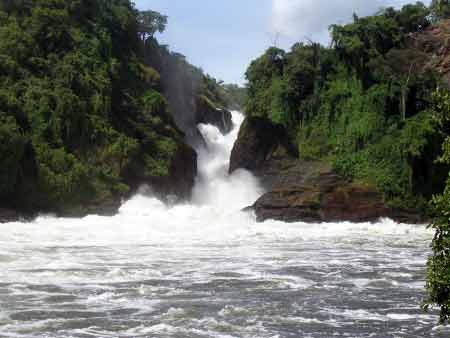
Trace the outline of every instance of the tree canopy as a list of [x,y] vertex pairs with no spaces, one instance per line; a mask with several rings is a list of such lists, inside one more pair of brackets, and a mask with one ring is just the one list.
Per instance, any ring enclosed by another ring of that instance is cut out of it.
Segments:
[[434,21],[445,19],[450,17],[450,1],[448,0],[432,0],[430,7],[432,16]]
[[[450,321],[450,217],[450,176],[448,176],[446,186],[442,194],[434,196],[432,200],[432,205],[435,215],[432,227],[435,231],[435,236],[432,244],[433,254],[429,259],[428,264],[428,273],[427,280],[428,298],[425,307],[427,309],[435,304],[441,308],[440,318],[441,324]],[[435,93],[433,97],[433,104],[431,112],[436,120],[439,129],[445,136],[442,148],[443,152],[439,160],[441,163],[450,164],[450,96],[449,92],[440,90]]]
[[[167,176],[178,147],[183,146],[183,136],[173,121],[161,83],[163,79],[152,60],[148,47],[150,39],[157,47],[154,52],[159,54],[161,49],[153,35],[164,30],[168,18],[154,11],[138,12],[130,0],[10,0],[0,2],[0,147],[0,157],[4,164],[0,170],[0,206],[26,211],[74,212],[87,206],[101,204],[125,196],[137,183],[134,176],[151,180]],[[196,68],[184,62],[179,71]],[[166,63],[172,53],[167,52],[164,56]],[[203,80],[203,74],[199,71],[199,78]]]
[[162,33],[165,29],[167,24],[168,19],[166,15],[162,15],[158,12],[150,10],[139,12],[137,19],[138,21],[138,31],[142,39],[144,40],[149,37],[153,37],[156,32]]

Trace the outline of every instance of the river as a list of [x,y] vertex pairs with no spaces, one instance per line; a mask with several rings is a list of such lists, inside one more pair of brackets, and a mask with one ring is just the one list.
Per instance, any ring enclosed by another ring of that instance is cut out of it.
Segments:
[[200,171],[191,204],[168,206],[151,197],[149,189],[143,188],[140,194],[123,204],[118,215],[111,217],[89,216],[82,219],[60,219],[50,216],[42,216],[30,223],[12,223],[0,225],[0,337],[43,338],[137,337],[186,338],[291,338],[371,337],[375,338],[414,337],[450,337],[450,330],[437,325],[436,313],[426,314],[419,308],[424,295],[424,274],[432,233],[423,226],[399,224],[385,219],[376,224],[331,223],[327,224],[287,224],[273,221],[257,224],[253,215],[240,212],[242,208],[252,204],[262,191],[257,180],[249,172],[239,171],[230,177],[227,173],[229,155],[243,116],[234,112],[235,129],[225,137],[213,126],[200,126],[210,150],[200,152],[199,165]]

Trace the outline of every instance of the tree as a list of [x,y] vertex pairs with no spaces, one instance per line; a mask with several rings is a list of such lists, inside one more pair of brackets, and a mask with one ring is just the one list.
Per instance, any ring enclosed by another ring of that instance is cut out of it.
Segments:
[[293,45],[291,53],[287,54],[287,64],[284,69],[284,73],[283,77],[286,89],[284,95],[286,97],[285,112],[288,116],[284,119],[290,124],[296,124],[303,122],[306,115],[299,103],[307,100],[314,92],[320,84],[321,80],[322,58],[324,51],[322,47],[316,43],[312,43],[307,45],[301,43]]
[[[271,115],[270,108],[272,105],[273,94],[279,92],[276,87],[280,84],[278,80],[283,76],[283,71],[286,64],[286,52],[283,50],[275,47],[271,47],[260,57],[252,62],[245,73],[248,82],[247,86],[249,99],[247,101],[246,110],[249,115],[267,116]],[[276,85],[273,84],[277,81]]]
[[338,25],[332,25],[330,28],[332,40],[332,46],[340,60],[347,65],[348,69],[354,70],[361,79],[366,87],[372,83],[372,75],[368,66],[369,62],[374,58],[385,55],[391,49],[399,44],[401,31],[395,19],[384,15],[378,15],[370,17],[360,18],[353,23],[344,26]]
[[394,85],[397,85],[400,89],[400,115],[404,121],[407,117],[407,103],[412,87],[418,84],[423,78],[423,71],[427,58],[427,54],[411,49],[393,49],[386,54],[381,64],[377,64],[378,70],[382,70],[383,74],[380,75],[382,79],[390,79]]
[[[440,195],[433,197],[432,204],[436,215],[431,226],[435,231],[435,235],[432,244],[433,255],[428,259],[427,282],[428,298],[426,302],[425,309],[427,309],[431,306],[436,305],[440,308],[440,322],[443,323],[450,320],[450,176],[449,174],[444,192]],[[437,91],[434,96],[433,113],[441,128],[441,131],[445,133],[446,137],[442,147],[443,154],[439,161],[450,165],[450,138],[449,134],[450,114],[450,96],[449,92]]]
[[138,31],[140,36],[143,41],[150,37],[153,37],[156,32],[162,33],[165,29],[168,21],[168,17],[155,11],[149,10],[145,11],[139,12],[137,19],[138,19]]
[[377,15],[361,18],[356,18],[353,23],[345,25],[332,25],[330,28],[332,40],[332,45],[340,59],[351,69],[355,70],[366,87],[374,83],[368,64],[374,59],[378,57],[382,57],[393,48],[403,48],[406,34],[416,32],[425,28],[430,24],[429,19],[429,10],[421,1],[415,4],[406,5],[399,10],[388,8],[379,12]]
[[332,45],[328,48],[312,43],[296,43],[289,52],[281,52],[273,48],[251,63],[247,71],[248,89],[247,113],[266,117],[275,121],[284,123],[293,139],[297,141],[302,157],[328,161],[343,175],[375,186],[382,192],[388,204],[421,212],[431,194],[441,191],[444,181],[441,175],[441,168],[434,163],[436,148],[440,143],[438,133],[431,128],[427,112],[431,94],[435,90],[438,79],[430,62],[430,53],[411,41],[427,34],[420,32],[431,24],[429,10],[423,3],[417,2],[398,9],[392,7],[379,11],[376,15],[365,17],[355,15],[352,24],[330,26]]
[[417,2],[414,4],[408,4],[402,7],[401,11],[398,11],[395,17],[397,22],[401,28],[403,32],[407,33],[412,32],[416,32],[424,29],[430,25],[429,17],[430,13],[430,9],[421,2]]
[[32,0],[3,0],[0,4],[0,10],[2,10],[9,14],[13,13],[22,15],[23,13],[31,8],[32,4]]
[[442,19],[449,18],[450,16],[450,0],[432,0],[430,7],[431,12],[433,19],[433,21],[438,21]]
[[26,142],[27,142],[26,136],[22,133],[14,118],[5,116],[5,114],[0,112],[0,152],[2,165],[0,169],[0,198],[10,193],[14,192],[15,187],[20,177],[20,170],[22,158],[24,155]]

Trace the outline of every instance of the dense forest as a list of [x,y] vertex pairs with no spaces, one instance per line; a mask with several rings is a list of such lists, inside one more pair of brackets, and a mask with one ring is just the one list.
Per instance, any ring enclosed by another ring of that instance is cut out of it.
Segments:
[[[252,62],[246,73],[249,98],[245,108],[249,115],[266,117],[275,122],[285,125],[296,144],[303,159],[329,161],[338,173],[354,181],[374,186],[382,192],[387,203],[393,207],[441,216],[434,222],[437,233],[433,246],[435,254],[429,262],[429,302],[441,305],[443,322],[450,317],[450,265],[449,206],[450,180],[443,196],[436,195],[443,191],[449,170],[449,100],[448,40],[450,36],[450,1],[433,1],[429,8],[420,2],[406,5],[402,9],[386,8],[372,16],[360,18],[355,14],[352,24],[330,26],[331,42],[329,48],[316,43],[296,43],[289,52],[275,47],[270,48],[260,57]],[[441,157],[443,142],[445,153]]]
[[[182,159],[181,155],[195,157],[194,151],[187,144],[182,125],[176,125],[174,119],[190,108],[182,105],[201,99],[209,109],[223,108],[235,101],[234,86],[227,87],[188,63],[182,55],[172,52],[165,46],[159,45],[153,34],[165,30],[168,18],[154,11],[138,12],[129,0],[73,0],[10,0],[0,2],[0,155],[2,162],[0,173],[0,207],[11,208],[24,212],[44,211],[65,214],[87,213],[89,207],[118,203],[142,182],[157,184],[171,180],[173,162]],[[173,88],[173,78],[177,79],[177,88]],[[185,101],[174,102],[174,97]],[[195,167],[195,158],[191,162]]]

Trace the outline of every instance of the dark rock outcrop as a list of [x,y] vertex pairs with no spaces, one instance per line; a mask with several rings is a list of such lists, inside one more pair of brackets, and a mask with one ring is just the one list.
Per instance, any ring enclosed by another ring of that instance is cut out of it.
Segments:
[[19,221],[21,218],[19,213],[18,213],[14,210],[10,209],[6,209],[0,208],[0,223],[5,223]]
[[[200,123],[207,123],[216,125],[224,134],[232,129],[231,113],[225,110],[217,110],[216,102],[213,102],[204,95],[202,87],[204,82],[202,73],[195,71],[188,71],[191,67],[185,62],[180,62],[180,58],[175,54],[164,54],[156,53],[156,58],[148,60],[160,74],[161,87],[164,95],[168,102],[170,113],[179,129],[185,134],[185,139],[187,143],[196,149],[202,147],[206,147],[206,143],[197,126]],[[152,39],[148,43],[156,43]]]
[[260,171],[267,166],[270,166],[271,162],[278,160],[297,158],[299,153],[296,148],[291,142],[285,128],[281,125],[273,123],[267,119],[258,117],[248,117],[243,123],[239,132],[238,140],[236,141],[231,154],[229,172],[231,173],[240,168],[255,172]]
[[[122,203],[125,196],[120,194],[116,194],[113,196],[109,196],[102,200],[92,202],[88,204],[84,204],[76,206],[72,206],[55,211],[48,211],[53,215],[60,217],[77,218],[81,218],[89,215],[110,216],[114,216],[118,211]],[[38,216],[38,212],[36,212],[28,219],[32,219]],[[41,210],[39,212],[47,212]]]
[[[216,126],[224,134],[230,132],[233,126],[231,112],[224,109],[218,108],[205,97],[192,94],[191,98],[182,97],[186,95],[175,96],[171,93],[167,95],[170,108],[170,112],[175,121],[177,126],[185,135],[185,139],[187,143],[196,149],[206,146],[206,143],[198,128],[198,124],[202,123]],[[180,101],[186,101],[184,106],[180,102]]]
[[[273,186],[269,191],[258,199],[253,206],[258,221],[263,221],[271,219],[287,222],[336,222],[340,221],[361,222],[374,222],[381,218],[388,217],[400,222],[417,223],[423,221],[419,215],[405,211],[394,210],[388,207],[384,202],[382,194],[372,187],[351,182],[340,177],[321,163],[305,162],[300,161],[294,166],[280,171],[281,175],[280,179],[272,181]],[[309,168],[296,171],[295,168],[302,166]]]
[[196,124],[200,124],[200,123],[213,125],[219,128],[220,131],[224,134],[229,133],[233,127],[232,116],[231,112],[223,109],[217,108],[204,96],[199,96],[196,101]]
[[277,186],[257,200],[253,207],[257,216],[258,221],[264,221],[268,219],[280,220],[287,222],[295,222],[299,221],[310,222],[352,221],[357,222],[373,221],[389,214],[379,194],[371,188],[350,184],[332,172],[319,173],[308,178],[298,177],[300,184]]
[[238,139],[232,152],[230,164],[230,172],[241,168],[249,170],[259,178],[267,192],[256,201],[254,205],[248,208],[254,211],[258,221],[264,221],[270,219],[288,222],[335,222],[340,221],[363,222],[372,222],[384,217],[388,217],[400,222],[417,223],[423,221],[418,215],[404,211],[393,210],[384,203],[383,197],[377,190],[372,187],[351,182],[341,177],[334,172],[329,165],[323,162],[303,161],[297,158],[299,154],[289,141],[287,134],[282,126],[276,125],[265,119],[253,117],[246,119],[240,131]]

